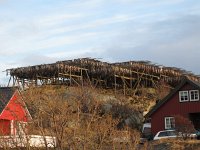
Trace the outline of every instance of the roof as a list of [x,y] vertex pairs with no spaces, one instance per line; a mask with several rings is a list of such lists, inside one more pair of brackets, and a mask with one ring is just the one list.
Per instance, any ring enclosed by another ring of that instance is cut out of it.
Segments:
[[12,87],[0,87],[0,115],[5,108],[12,97],[13,95],[16,90],[16,88]]
[[176,93],[177,93],[177,92],[181,87],[187,83],[188,83],[198,89],[200,89],[200,83],[189,79],[188,78],[184,78],[180,83],[180,84],[176,86],[176,88],[171,91],[165,98],[157,103],[145,116],[145,118],[148,118],[155,112],[164,104]]

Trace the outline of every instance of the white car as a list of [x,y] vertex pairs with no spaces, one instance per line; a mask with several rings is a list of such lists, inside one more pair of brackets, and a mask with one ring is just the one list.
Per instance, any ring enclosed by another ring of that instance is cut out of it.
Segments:
[[197,134],[195,133],[184,133],[178,132],[174,130],[163,130],[165,131],[160,131],[154,136],[153,140],[157,140],[165,138],[173,138],[180,137],[178,138],[185,136],[189,138],[193,139],[197,138]]
[[176,138],[177,136],[177,132],[174,130],[163,130],[165,131],[160,131],[154,136],[154,140],[157,140],[165,138]]

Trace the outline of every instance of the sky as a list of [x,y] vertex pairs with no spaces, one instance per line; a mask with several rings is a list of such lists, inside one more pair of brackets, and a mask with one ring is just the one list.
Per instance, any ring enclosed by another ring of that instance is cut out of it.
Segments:
[[25,66],[52,63],[57,61],[87,57],[97,58],[102,61],[114,62],[134,60],[147,60],[160,65],[182,68],[198,75],[200,74],[200,6],[200,0],[0,0],[0,85],[6,84],[9,78],[4,71],[7,69]]

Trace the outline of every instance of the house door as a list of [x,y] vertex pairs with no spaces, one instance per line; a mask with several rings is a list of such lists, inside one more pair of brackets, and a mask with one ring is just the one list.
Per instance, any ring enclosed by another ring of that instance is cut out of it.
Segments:
[[189,117],[193,124],[195,129],[200,130],[200,113],[191,113],[190,112]]

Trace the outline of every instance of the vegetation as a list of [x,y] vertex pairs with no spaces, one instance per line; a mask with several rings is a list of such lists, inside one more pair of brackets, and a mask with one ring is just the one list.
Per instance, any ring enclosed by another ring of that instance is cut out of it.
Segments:
[[[129,97],[125,97],[124,95],[117,94],[108,90],[96,89],[89,87],[68,87],[59,85],[50,86],[32,87],[22,92],[23,98],[28,107],[29,112],[32,116],[32,119],[28,126],[27,135],[35,135],[51,136],[55,137],[57,141],[53,149],[65,150],[69,149],[76,150],[95,150],[114,149],[112,150],[125,149],[131,150],[138,149],[183,149],[184,146],[190,147],[199,144],[197,143],[187,145],[188,140],[186,140],[184,144],[181,140],[167,141],[163,140],[155,142],[147,142],[142,145],[140,144],[140,132],[144,120],[143,116],[143,112],[148,111],[148,109],[156,103],[156,100],[161,99],[169,92],[169,88],[161,83],[155,88],[145,88],[141,87],[136,89],[133,96]],[[181,125],[183,121],[186,122],[188,121],[178,116],[180,122],[176,122],[177,126],[177,130],[184,131]],[[34,149],[27,145],[26,149]],[[46,142],[46,149],[49,149]],[[182,142],[182,145],[177,144]],[[186,134],[186,131],[182,132]],[[189,123],[185,125],[190,125]]]
[[120,149],[118,148],[127,149],[134,149],[136,148],[140,138],[140,134],[139,130],[143,120],[141,112],[138,109],[138,107],[134,107],[129,103],[125,103],[125,99],[119,98],[113,98],[112,96],[108,96],[106,101],[102,99],[101,95],[95,90],[87,87],[81,88],[71,88],[56,86],[46,86],[48,87],[36,88],[31,88],[24,92],[23,96],[28,106],[29,110],[32,115],[33,119],[29,127],[29,134],[33,134],[48,135],[53,136],[57,138],[57,148],[62,150],[69,149]]
[[178,133],[181,137],[181,138],[185,140],[189,138],[190,138],[192,132],[193,134],[195,131],[195,129],[192,123],[189,119],[179,115],[177,115],[176,117],[175,115],[176,126],[175,128]]

